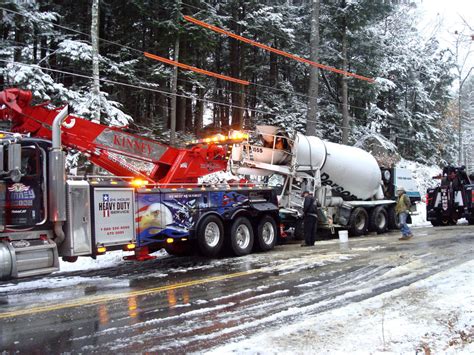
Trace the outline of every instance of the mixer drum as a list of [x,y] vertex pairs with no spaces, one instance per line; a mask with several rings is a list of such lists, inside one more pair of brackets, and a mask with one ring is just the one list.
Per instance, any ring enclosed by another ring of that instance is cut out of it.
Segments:
[[366,200],[372,198],[380,188],[381,176],[380,169],[374,157],[369,153],[359,148],[323,141],[317,137],[297,134],[293,151],[296,156],[298,171],[310,172],[317,168],[321,169],[321,178],[323,185],[329,185],[333,187],[333,193],[342,197],[346,200]]

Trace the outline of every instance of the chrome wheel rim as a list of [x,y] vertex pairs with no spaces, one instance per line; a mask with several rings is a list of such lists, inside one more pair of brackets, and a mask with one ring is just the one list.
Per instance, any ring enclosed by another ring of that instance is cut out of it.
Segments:
[[377,221],[378,226],[380,229],[385,227],[386,223],[386,219],[384,214],[382,213],[381,212],[378,216]]
[[362,230],[364,228],[366,221],[364,217],[365,216],[360,215],[358,216],[357,216],[355,225],[358,230]]
[[244,249],[248,247],[250,243],[250,231],[248,227],[244,224],[241,224],[237,227],[236,232],[236,236],[235,240],[237,245],[240,249]]
[[262,228],[262,238],[263,242],[267,245],[270,245],[273,241],[275,236],[275,232],[273,226],[274,225],[270,222],[265,222]]
[[210,247],[214,247],[218,245],[220,238],[220,231],[218,226],[215,222],[211,222],[206,225],[205,232],[204,231],[206,244]]

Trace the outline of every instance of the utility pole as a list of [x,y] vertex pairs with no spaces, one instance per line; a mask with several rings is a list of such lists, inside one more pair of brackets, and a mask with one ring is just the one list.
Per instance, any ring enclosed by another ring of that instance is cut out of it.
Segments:
[[[174,146],[176,142],[176,117],[177,95],[177,86],[178,70],[177,66],[174,66],[173,71],[171,90],[172,94],[171,99],[170,126],[170,145]],[[174,61],[179,61],[180,42],[179,29],[180,12],[181,6],[181,1],[177,0],[177,11],[176,18],[178,30],[176,37],[174,49]]]
[[[342,144],[347,145],[349,140],[350,124],[350,120],[348,106],[348,78],[342,75],[341,80],[342,112]],[[342,70],[347,71],[348,69],[348,58],[347,60],[348,52],[348,43],[347,18],[345,13],[342,20],[342,48],[341,52],[342,60]],[[343,0],[341,4],[341,8],[345,8],[347,5],[345,0]]]

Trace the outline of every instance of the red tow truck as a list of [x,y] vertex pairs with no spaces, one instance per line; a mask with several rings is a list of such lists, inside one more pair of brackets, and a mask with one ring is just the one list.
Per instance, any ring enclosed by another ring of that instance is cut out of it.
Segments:
[[[199,177],[226,169],[231,145],[242,140],[243,134],[213,137],[198,142],[188,149],[179,149],[127,132],[123,129],[99,124],[68,114],[67,106],[60,108],[51,107],[48,102],[32,106],[32,92],[15,89],[6,89],[0,93],[0,121],[9,121],[11,128],[8,132],[0,132],[0,279],[17,278],[45,274],[59,270],[59,256],[68,261],[74,261],[80,256],[95,257],[110,250],[121,249],[135,252],[133,257],[140,260],[150,258],[149,253],[164,247],[170,253],[179,255],[197,251],[206,256],[216,256],[225,248],[237,256],[247,254],[256,249],[265,251],[272,249],[279,234],[277,197],[272,189],[255,186],[198,186]],[[93,163],[111,172],[110,177],[67,177],[65,168],[66,150],[80,151]]]

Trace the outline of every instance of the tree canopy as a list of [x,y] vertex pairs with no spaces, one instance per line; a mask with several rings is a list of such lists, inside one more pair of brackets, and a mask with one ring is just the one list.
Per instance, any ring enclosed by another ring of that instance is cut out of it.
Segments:
[[[122,125],[127,124],[143,134],[165,139],[169,132],[172,67],[145,57],[143,51],[172,59],[177,37],[180,45],[179,62],[210,71],[249,81],[248,87],[184,70],[178,70],[177,109],[176,113],[178,136],[199,135],[227,130],[231,127],[251,129],[258,124],[270,124],[301,132],[305,131],[309,94],[309,66],[199,27],[184,20],[183,16],[188,15],[255,41],[304,58],[310,58],[311,0],[278,0],[266,1],[244,0],[166,0],[160,1],[138,0],[100,0],[99,36],[100,40],[100,107],[103,117],[109,124]],[[349,144],[373,135],[395,145],[404,158],[422,162],[440,164],[454,161],[456,153],[455,124],[449,115],[454,62],[451,54],[441,48],[435,39],[423,40],[416,28],[416,8],[405,1],[363,0],[321,0],[319,20],[320,36],[319,60],[323,64],[341,69],[345,59],[349,71],[375,79],[375,84],[348,77]],[[1,4],[3,20],[0,25],[3,44],[0,49],[0,84],[2,88],[19,87],[32,90],[37,100],[50,100],[54,103],[68,102],[77,114],[91,118],[97,103],[92,93],[91,1],[49,0],[19,2],[4,0]],[[342,75],[320,69],[319,79],[317,135],[335,142],[340,142],[342,133]],[[341,46],[342,35],[347,39],[347,50],[343,52]]]

